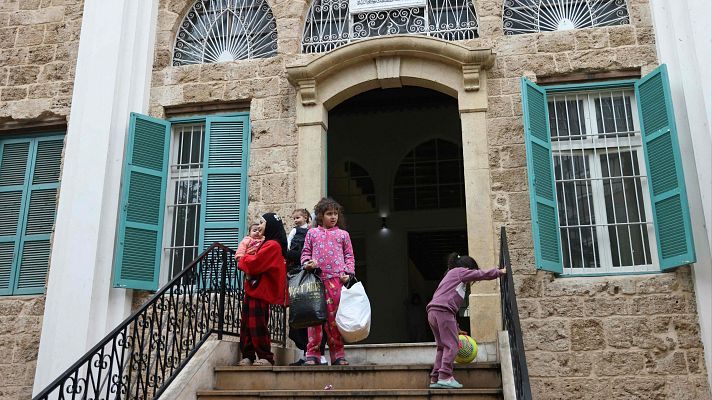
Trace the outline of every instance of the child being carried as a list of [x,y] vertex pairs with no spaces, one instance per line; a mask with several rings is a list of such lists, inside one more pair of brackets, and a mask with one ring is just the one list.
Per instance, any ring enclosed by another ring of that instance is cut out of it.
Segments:
[[[265,239],[261,232],[259,223],[252,223],[249,228],[249,234],[243,238],[239,244],[235,254],[235,259],[239,262],[241,258],[248,254],[254,255],[262,244]],[[253,287],[257,286],[257,279],[253,279],[247,274],[246,278]]]

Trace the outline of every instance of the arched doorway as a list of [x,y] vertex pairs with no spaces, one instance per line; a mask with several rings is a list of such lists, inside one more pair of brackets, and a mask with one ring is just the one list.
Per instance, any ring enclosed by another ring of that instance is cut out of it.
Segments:
[[461,125],[455,98],[430,89],[406,86],[401,88],[370,90],[346,100],[329,111],[329,131],[327,135],[327,194],[344,205],[357,261],[357,275],[364,283],[372,304],[372,329],[367,343],[425,342],[433,340],[425,316],[425,308],[444,273],[444,258],[448,252],[467,252],[467,235]]
[[[490,203],[491,191],[486,128],[487,90],[485,70],[493,65],[494,55],[490,49],[471,49],[462,45],[428,37],[413,35],[396,35],[363,40],[349,44],[315,58],[287,67],[288,77],[297,90],[296,120],[298,128],[297,191],[297,206],[312,207],[319,199],[327,194],[327,154],[330,111],[350,98],[373,89],[394,89],[410,86],[434,90],[455,99],[460,125],[460,141],[464,155],[463,172],[465,188],[465,216],[467,235],[467,249],[482,265],[495,265],[495,232],[493,228]],[[470,307],[470,316],[479,323],[471,326],[473,336],[480,341],[494,341],[499,318],[497,307],[482,309]],[[479,285],[485,292],[478,295],[478,302],[490,297],[495,303],[499,300],[496,286]]]

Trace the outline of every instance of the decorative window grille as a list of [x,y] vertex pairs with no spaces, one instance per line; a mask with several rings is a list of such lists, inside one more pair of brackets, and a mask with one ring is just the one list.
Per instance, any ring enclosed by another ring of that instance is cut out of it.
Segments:
[[646,172],[635,97],[632,91],[617,89],[612,91],[571,93],[550,95],[548,104],[560,230],[564,262],[564,273],[636,272],[657,270],[655,263],[657,258]]
[[178,66],[191,64],[212,63],[275,56],[277,49],[277,40],[276,21],[268,4],[263,0],[252,1],[242,0],[197,0],[187,13],[177,34],[173,56],[173,65]]
[[349,0],[315,0],[312,4],[306,21],[302,43],[303,53],[316,53],[329,51],[355,40],[371,37],[399,34],[420,34],[453,41],[478,38],[478,20],[474,5],[472,0],[428,0],[423,8],[416,6],[386,10],[352,13],[349,8]]
[[362,166],[350,161],[345,162],[343,172],[329,176],[328,185],[330,195],[336,199],[351,213],[367,213],[376,212],[376,204],[375,187],[369,174]]
[[465,197],[462,148],[456,144],[440,139],[434,139],[417,146],[405,156],[397,170],[394,183],[393,196],[394,210],[432,209],[439,208],[452,208],[465,207]]
[[604,26],[629,24],[629,14],[625,0],[505,0],[503,7],[503,22],[504,34],[509,35],[542,32]]
[[168,218],[165,219],[164,237],[166,241],[164,248],[164,257],[168,257],[162,265],[168,265],[169,279],[177,274],[199,254],[201,194],[201,189],[203,170],[203,149],[205,137],[205,124],[196,124],[194,125],[178,125],[173,127],[169,169],[169,177],[166,209]]

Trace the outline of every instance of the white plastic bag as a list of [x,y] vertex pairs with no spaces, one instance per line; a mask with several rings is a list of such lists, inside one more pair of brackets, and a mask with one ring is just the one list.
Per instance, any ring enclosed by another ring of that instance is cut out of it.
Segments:
[[342,286],[340,302],[336,316],[336,324],[345,342],[352,343],[365,339],[370,334],[371,312],[370,304],[364,288],[361,282],[358,282],[349,288]]

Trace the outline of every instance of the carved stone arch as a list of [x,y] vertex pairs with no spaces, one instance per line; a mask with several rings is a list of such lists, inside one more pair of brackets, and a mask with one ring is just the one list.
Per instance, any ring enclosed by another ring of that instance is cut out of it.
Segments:
[[[330,109],[345,99],[364,91],[380,87],[397,87],[408,85],[427,87],[458,98],[469,92],[477,92],[480,88],[481,72],[493,66],[494,56],[490,49],[470,49],[459,44],[429,37],[410,35],[396,35],[363,40],[340,47],[305,64],[288,66],[289,81],[299,90],[301,105],[308,106],[320,102]],[[435,76],[427,74],[434,69],[441,69]],[[320,85],[319,99],[317,99],[316,82]],[[336,74],[340,75],[338,79],[332,78]]]
[[[419,35],[395,35],[356,41],[314,58],[302,59],[287,67],[288,80],[296,87],[296,120],[298,128],[297,187],[296,201],[298,206],[311,206],[326,194],[326,153],[329,110],[348,98],[368,90],[378,88],[394,88],[411,85],[433,89],[447,94],[457,99],[462,133],[469,254],[476,258],[481,265],[495,266],[495,232],[491,209],[491,188],[486,124],[487,100],[487,70],[493,65],[495,56],[491,49],[472,49],[461,44]],[[495,341],[500,319],[498,309],[498,289],[494,283],[484,283],[477,286],[482,291],[470,310],[473,335],[479,341]]]
[[472,49],[460,44],[418,35],[395,35],[356,41],[315,58],[287,66],[288,79],[297,90],[296,109],[298,130],[297,204],[304,206],[315,204],[326,192],[326,136],[329,110],[348,98],[371,89],[416,86],[437,90],[456,98],[461,119],[463,152],[468,155],[465,160],[465,171],[468,224],[470,228],[470,254],[477,255],[482,262],[494,265],[494,232],[491,221],[489,168],[485,117],[487,102],[486,70],[493,65],[495,56],[491,49]]

